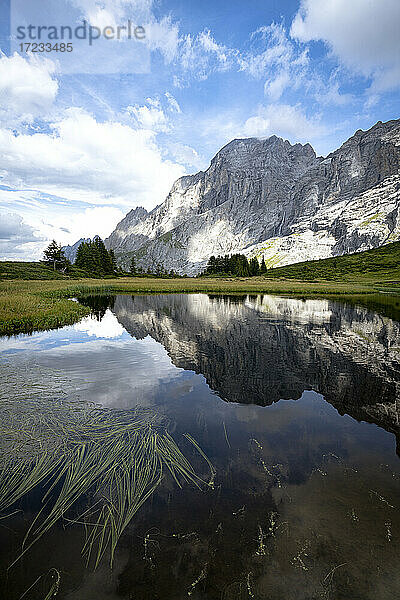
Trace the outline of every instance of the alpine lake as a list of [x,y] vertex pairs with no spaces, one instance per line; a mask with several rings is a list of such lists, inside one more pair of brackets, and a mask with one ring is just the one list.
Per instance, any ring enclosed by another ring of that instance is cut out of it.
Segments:
[[392,600],[400,596],[400,321],[371,304],[260,295],[169,294],[96,296],[80,299],[92,312],[77,324],[50,331],[0,338],[0,599],[7,600],[270,600]]

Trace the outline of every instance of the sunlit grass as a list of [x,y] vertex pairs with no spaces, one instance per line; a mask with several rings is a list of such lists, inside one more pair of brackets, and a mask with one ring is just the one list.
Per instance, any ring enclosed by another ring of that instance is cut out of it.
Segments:
[[[72,302],[70,298],[92,294],[197,292],[222,293],[274,293],[290,295],[333,295],[373,293],[380,290],[396,293],[400,291],[400,241],[382,247],[354,254],[294,264],[269,270],[264,277],[241,278],[231,277],[213,277],[165,279],[145,277],[108,279],[47,280],[55,274],[38,263],[1,263],[0,278],[3,272],[4,281],[0,282],[0,334],[9,334],[56,327],[74,322],[86,314],[88,309]],[[21,277],[25,269],[28,277],[40,277],[44,268],[46,272],[46,281],[16,279],[10,282],[7,277]]]
[[[56,280],[48,281],[25,281],[21,280],[0,282],[0,334],[9,334],[54,328],[73,323],[89,313],[89,309],[70,299],[92,294],[142,293],[188,293],[192,292],[217,293],[273,293],[308,296],[315,295],[369,294],[377,287],[377,280],[372,278],[359,281],[334,282],[320,281],[309,282],[292,280],[271,280],[261,277],[250,278],[194,278],[174,279],[122,278],[114,280],[85,280],[70,282]],[[379,280],[379,287],[385,285]]]
[[57,327],[63,325],[74,323],[80,318],[88,314],[88,309],[66,298],[53,298],[43,293],[51,284],[64,282],[56,281],[47,282],[43,281],[14,281],[12,282],[1,282],[0,287],[0,334],[10,334]]

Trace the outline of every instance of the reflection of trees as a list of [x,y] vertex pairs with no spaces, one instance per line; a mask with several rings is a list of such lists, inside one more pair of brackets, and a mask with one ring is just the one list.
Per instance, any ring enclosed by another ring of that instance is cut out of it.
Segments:
[[115,302],[115,296],[107,295],[91,295],[79,298],[79,302],[84,305],[89,307],[91,310],[91,314],[97,319],[95,320],[101,321],[105,314],[108,308],[113,309]]
[[211,300],[222,303],[243,304],[246,299],[248,298],[247,294],[236,294],[232,295],[218,294],[207,294],[208,298]]

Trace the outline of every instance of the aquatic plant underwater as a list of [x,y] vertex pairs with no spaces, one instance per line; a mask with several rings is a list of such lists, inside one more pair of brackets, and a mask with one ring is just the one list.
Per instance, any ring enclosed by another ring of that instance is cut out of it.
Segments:
[[[2,386],[0,416],[0,517],[4,519],[15,512],[16,503],[34,489],[40,490],[42,507],[32,522],[25,536],[21,550],[10,568],[46,533],[60,520],[72,524],[82,524],[86,533],[82,553],[87,563],[96,568],[107,552],[112,566],[118,541],[139,509],[158,487],[166,473],[170,474],[179,486],[184,481],[198,486],[211,485],[215,472],[211,463],[190,435],[186,434],[187,439],[207,462],[211,472],[211,480],[208,484],[199,477],[168,431],[168,423],[164,417],[149,409],[140,407],[122,411],[105,408],[93,403],[78,401],[60,397],[60,392],[33,381],[29,371],[9,374],[7,386]],[[14,392],[8,394],[11,382]]]

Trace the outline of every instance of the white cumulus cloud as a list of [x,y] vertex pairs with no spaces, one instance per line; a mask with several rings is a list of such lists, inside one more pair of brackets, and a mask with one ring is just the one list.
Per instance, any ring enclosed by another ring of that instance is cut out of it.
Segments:
[[373,78],[372,91],[379,92],[400,86],[400,47],[399,40],[400,6],[399,0],[333,0],[302,0],[300,8],[293,21],[291,28],[291,36],[303,42],[323,40],[342,64],[356,73]]
[[128,114],[133,118],[137,126],[147,130],[151,130],[155,132],[168,132],[170,129],[168,119],[159,101],[148,98],[146,105],[140,105],[128,106],[127,109]]
[[2,211],[0,214],[0,258],[4,260],[14,260],[20,258],[30,249],[37,244],[41,245],[42,239],[32,227],[24,222],[21,216],[17,214]]
[[257,114],[247,119],[244,125],[244,134],[248,136],[263,137],[275,134],[282,137],[287,138],[292,142],[308,142],[323,135],[326,131],[325,127],[320,123],[318,117],[308,117],[300,106],[295,106],[284,104],[273,104],[259,107]]
[[22,122],[32,122],[35,118],[47,115],[52,106],[58,91],[58,82],[54,77],[56,69],[54,63],[48,59],[39,59],[35,57],[25,59],[16,53],[9,57],[0,54],[0,122],[9,126],[15,126]]
[[80,200],[94,204],[139,205],[151,208],[166,196],[173,182],[185,172],[183,167],[164,158],[156,140],[156,133],[150,129],[136,129],[118,122],[109,121],[100,122],[83,110],[70,107],[59,120],[50,124],[51,133],[41,133],[16,135],[7,129],[0,130],[0,168],[4,174],[4,184],[21,188],[28,186],[42,192],[73,200]]

